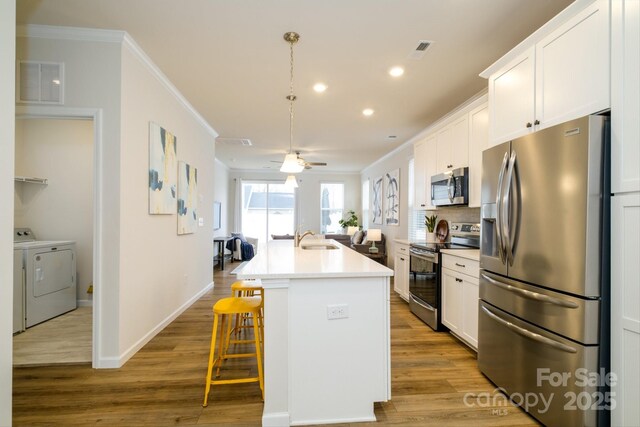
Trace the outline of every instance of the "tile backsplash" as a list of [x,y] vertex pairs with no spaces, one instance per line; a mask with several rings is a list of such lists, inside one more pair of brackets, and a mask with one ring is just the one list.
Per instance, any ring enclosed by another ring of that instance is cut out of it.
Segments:
[[415,240],[421,240],[425,238],[426,228],[424,221],[424,215],[437,215],[437,222],[443,219],[450,223],[457,222],[480,223],[480,208],[450,207],[441,207],[434,211],[423,211],[425,210],[418,211],[419,217],[421,219],[417,225]]

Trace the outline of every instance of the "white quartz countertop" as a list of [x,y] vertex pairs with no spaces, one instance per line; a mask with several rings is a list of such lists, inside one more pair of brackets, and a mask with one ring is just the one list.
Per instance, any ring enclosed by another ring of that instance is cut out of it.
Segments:
[[318,245],[329,244],[335,246],[339,249],[330,249],[312,250],[295,247],[292,240],[275,240],[259,246],[256,256],[251,260],[237,267],[234,272],[241,279],[259,278],[264,279],[291,278],[346,277],[370,277],[393,276],[392,270],[333,240],[306,239],[301,242],[301,246],[306,245]]
[[441,249],[442,253],[456,256],[472,260],[479,261],[480,255],[479,249]]

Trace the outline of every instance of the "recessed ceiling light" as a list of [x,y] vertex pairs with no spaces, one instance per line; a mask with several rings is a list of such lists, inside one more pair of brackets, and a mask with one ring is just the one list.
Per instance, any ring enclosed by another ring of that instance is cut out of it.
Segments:
[[398,77],[403,75],[404,74],[404,70],[403,68],[399,66],[395,66],[389,70],[389,74],[394,77]]
[[316,83],[313,87],[314,91],[321,93],[325,91],[329,87],[325,84],[320,82],[318,83]]
[[366,116],[370,116],[373,115],[374,111],[374,110],[370,108],[367,108],[362,111],[362,114]]

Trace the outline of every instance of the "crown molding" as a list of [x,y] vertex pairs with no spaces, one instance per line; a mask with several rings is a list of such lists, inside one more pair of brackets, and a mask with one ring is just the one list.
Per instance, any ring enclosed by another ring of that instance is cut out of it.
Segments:
[[127,48],[156,78],[176,99],[199,123],[202,126],[215,138],[220,135],[215,130],[200,114],[189,102],[173,84],[161,70],[126,31],[123,38],[123,46]]
[[124,39],[127,32],[119,30],[111,30],[87,28],[69,27],[27,24],[29,25],[19,25],[16,29],[16,37],[44,38],[51,39],[86,41],[100,42],[121,43]]
[[115,43],[120,43],[130,51],[148,70],[175,98],[196,120],[204,129],[215,138],[219,135],[215,130],[188,101],[144,51],[126,31],[116,30],[109,30],[88,28],[66,27],[39,25],[30,25],[17,26],[16,33],[16,37],[42,38],[64,40],[85,41]]
[[414,136],[383,156],[362,169],[359,174],[364,175],[366,170],[388,159],[427,136],[437,130],[448,122],[464,112],[467,112],[488,99],[488,87],[480,91],[464,102],[431,124]]
[[[286,177],[288,173],[281,172],[276,169],[252,169],[230,168],[230,173],[243,174],[253,174],[276,175],[280,175]],[[303,177],[306,175],[359,175],[362,173],[359,171],[335,171],[329,170],[317,171],[305,170],[305,171],[295,174],[298,177]]]

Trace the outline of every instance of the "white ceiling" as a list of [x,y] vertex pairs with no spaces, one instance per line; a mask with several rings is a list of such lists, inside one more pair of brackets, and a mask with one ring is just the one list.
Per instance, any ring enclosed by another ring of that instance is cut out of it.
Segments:
[[[233,169],[279,168],[269,160],[282,160],[289,144],[289,117],[287,96],[289,89],[289,45],[281,38],[286,31],[297,31],[302,38],[295,48],[295,92],[294,149],[300,149],[306,161],[325,161],[330,165],[313,170],[358,171],[406,141],[453,108],[486,87],[487,83],[478,74],[569,4],[570,0],[182,0],[19,0],[17,24],[42,24],[126,30],[221,136],[249,138],[253,143],[252,148],[217,143],[216,157]],[[434,41],[421,60],[407,59],[420,40]],[[394,79],[388,75],[388,69],[395,65],[405,66],[405,75]],[[324,94],[316,94],[311,88],[319,80],[330,86]],[[374,108],[376,114],[367,118],[360,113],[366,107]]]

